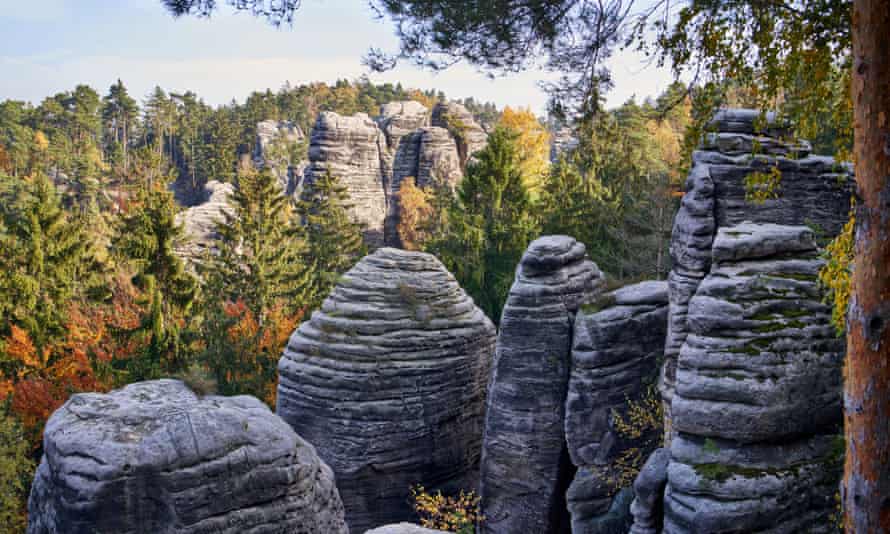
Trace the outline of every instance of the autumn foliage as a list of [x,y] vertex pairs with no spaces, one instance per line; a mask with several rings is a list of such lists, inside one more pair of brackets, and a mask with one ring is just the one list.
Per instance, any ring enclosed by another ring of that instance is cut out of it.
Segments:
[[400,217],[397,230],[403,246],[406,250],[420,250],[422,244],[427,238],[426,232],[424,228],[425,224],[433,215],[433,208],[430,201],[432,196],[428,191],[417,186],[413,177],[407,177],[402,182],[398,193],[400,212]]

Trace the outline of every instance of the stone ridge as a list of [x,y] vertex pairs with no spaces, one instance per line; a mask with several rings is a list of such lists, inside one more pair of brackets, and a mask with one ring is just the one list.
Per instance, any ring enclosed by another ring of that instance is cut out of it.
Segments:
[[805,228],[748,224],[722,229],[714,245],[722,247],[721,261],[713,265],[688,304],[689,331],[679,355],[672,406],[674,431],[666,495],[665,532],[828,532],[842,462],[837,444],[841,427],[841,383],[844,340],[837,338],[830,322],[831,308],[823,303],[816,276],[823,263],[811,233]]
[[601,296],[590,306],[582,306],[575,319],[570,378],[565,406],[565,431],[569,455],[577,471],[567,495],[573,533],[626,531],[630,526],[630,498],[617,494],[612,469],[616,460],[631,448],[639,448],[641,456],[646,457],[660,441],[655,432],[633,441],[616,432],[612,423],[612,412],[625,413],[629,399],[639,400],[655,385],[667,330],[668,290],[666,281],[649,281],[627,286]]
[[254,397],[199,397],[178,380],[159,380],[132,384],[107,394],[91,393],[75,394],[48,419],[44,435],[44,453],[33,485],[29,505],[29,533],[147,532],[179,533],[300,531],[309,534],[347,533],[343,511],[331,470],[317,456],[314,448]]
[[508,532],[567,532],[569,527],[565,496],[573,471],[567,452],[564,425],[564,413],[571,361],[572,325],[579,306],[597,296],[604,285],[603,275],[587,256],[585,246],[569,236],[544,236],[530,244],[519,265],[503,311],[488,398],[482,458],[480,491],[482,500],[482,512],[486,519],[481,532],[493,534]]
[[342,277],[320,309],[292,335],[279,364],[278,413],[318,448],[319,454],[335,471],[352,532],[417,517],[409,504],[409,487],[419,483],[429,490],[474,490],[477,482],[485,397],[495,339],[495,327],[433,255],[382,247],[366,257]]
[[[673,266],[668,278],[670,295],[669,327],[660,387],[668,415],[666,422],[670,439],[670,404],[674,388],[676,360],[688,332],[687,311],[689,301],[710,269],[713,242],[719,228],[750,222],[810,226],[822,242],[836,236],[847,221],[854,184],[851,165],[838,163],[829,157],[810,155],[808,143],[787,139],[787,125],[777,123],[774,114],[762,125],[757,119],[760,114],[757,110],[727,109],[717,113],[710,127],[716,130],[693,155],[693,164],[686,182],[685,193],[674,222],[670,247]],[[768,173],[777,168],[781,175],[776,198],[757,203],[746,199],[745,178],[755,172]],[[753,155],[755,143],[760,153]]]

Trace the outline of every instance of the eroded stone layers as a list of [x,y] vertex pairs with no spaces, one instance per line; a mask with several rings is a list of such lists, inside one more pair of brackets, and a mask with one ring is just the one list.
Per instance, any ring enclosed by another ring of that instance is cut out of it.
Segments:
[[176,223],[183,226],[183,241],[177,244],[176,252],[182,257],[192,262],[200,262],[205,254],[212,253],[217,235],[216,227],[218,222],[222,221],[227,213],[233,213],[229,201],[234,189],[232,184],[215,181],[209,181],[205,186],[205,200],[201,203],[186,209],[176,215]]
[[75,394],[48,419],[44,436],[44,454],[33,483],[29,506],[29,533],[199,533],[284,532],[322,534],[347,533],[342,506],[331,471],[318,457],[314,449],[255,397],[198,397],[180,381],[160,380],[133,384],[107,394]]
[[433,109],[431,125],[449,130],[457,138],[458,148],[463,165],[477,152],[487,145],[487,135],[485,131],[474,119],[471,113],[461,104],[454,102],[441,102]]
[[629,448],[641,448],[641,453],[645,458],[659,442],[657,435],[642,436],[640,440],[631,440],[614,430],[612,420],[613,410],[624,414],[629,399],[637,401],[649,393],[648,388],[654,388],[664,347],[667,326],[668,290],[666,282],[651,281],[627,286],[599,297],[590,307],[582,307],[575,320],[574,338],[571,356],[571,370],[565,412],[565,432],[570,458],[578,469],[568,493],[568,507],[572,520],[572,532],[576,534],[627,531],[630,525],[630,493],[615,495],[617,474],[612,472],[615,461]]
[[665,533],[705,532],[826,532],[832,528],[829,517],[834,510],[842,449],[837,447],[841,418],[841,372],[844,344],[830,325],[830,307],[822,302],[816,276],[822,264],[812,231],[805,227],[747,223],[720,229],[713,243],[711,269],[689,302],[687,322],[689,331],[679,355],[673,401],[673,436],[666,494]]
[[[710,268],[710,249],[717,229],[746,221],[814,226],[824,240],[836,235],[847,220],[853,183],[851,167],[847,164],[838,164],[831,158],[809,155],[810,147],[805,141],[785,141],[786,128],[769,115],[761,122],[757,110],[721,110],[711,123],[716,132],[707,135],[701,149],[693,153],[693,165],[686,183],[686,191],[674,223],[671,244],[673,267],[669,276],[670,292],[670,313],[661,388],[667,408],[673,393],[676,358],[688,332],[687,317],[688,303]],[[761,202],[746,201],[745,179],[755,172],[768,173],[778,167],[781,177],[775,190],[777,197]],[[751,155],[756,145],[758,155]]]
[[341,184],[348,189],[352,206],[350,210],[354,220],[364,225],[364,238],[371,247],[383,244],[383,224],[386,211],[386,197],[381,172],[381,144],[385,142],[375,122],[363,113],[347,117],[331,112],[321,112],[312,131],[309,150],[309,163],[304,172],[303,195],[309,194],[316,180],[328,172],[339,179]]
[[334,469],[352,532],[416,517],[409,503],[409,486],[420,483],[429,490],[474,489],[478,477],[477,470],[481,444],[485,394],[495,339],[495,328],[437,259],[429,254],[382,248],[363,259],[343,277],[322,306],[292,336],[279,363],[278,413],[317,448],[321,457]]
[[480,487],[484,520],[482,531],[487,533],[526,532],[544,533],[569,531],[565,494],[574,472],[568,456],[564,426],[564,409],[568,387],[574,315],[580,305],[599,294],[604,276],[587,256],[585,246],[569,236],[545,236],[531,243],[521,260],[502,315],[487,405]]
[[289,161],[288,154],[289,146],[305,141],[305,135],[299,126],[290,121],[265,120],[256,124],[257,133],[253,156],[254,164],[258,167],[268,167],[276,177],[283,193],[289,196],[297,194],[307,161]]

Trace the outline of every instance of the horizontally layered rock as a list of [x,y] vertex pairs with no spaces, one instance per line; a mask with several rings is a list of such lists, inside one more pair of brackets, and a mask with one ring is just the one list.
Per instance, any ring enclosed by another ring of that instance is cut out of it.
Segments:
[[29,505],[29,533],[197,533],[296,532],[310,534],[347,533],[342,506],[331,471],[317,456],[314,448],[254,397],[199,397],[181,382],[172,379],[132,384],[108,394],[75,394],[48,419],[44,435],[44,454],[33,483]]
[[720,229],[712,245],[712,265],[688,305],[687,324],[690,330],[679,353],[673,402],[673,436],[666,494],[665,533],[709,532],[826,532],[833,528],[829,519],[834,509],[842,453],[841,420],[841,368],[845,346],[830,324],[831,307],[823,303],[817,282],[817,273],[822,264],[812,230],[799,226],[744,224]]
[[176,252],[182,257],[193,262],[200,262],[207,253],[211,253],[215,248],[214,242],[218,237],[216,229],[217,223],[223,220],[226,213],[233,213],[229,200],[234,190],[232,184],[215,181],[209,181],[205,186],[205,200],[201,203],[186,209],[176,215],[176,223],[183,226],[183,241],[177,244]]
[[548,533],[569,531],[565,494],[574,472],[568,456],[564,426],[564,410],[569,379],[574,316],[580,305],[599,294],[604,276],[587,256],[585,246],[569,236],[545,236],[531,243],[522,258],[503,311],[488,398],[481,470],[482,513],[486,517],[481,531],[493,534],[520,532]]
[[660,433],[653,430],[633,441],[615,430],[612,419],[612,412],[626,413],[629,399],[638,402],[654,388],[664,348],[667,324],[668,302],[668,283],[652,281],[627,286],[601,296],[591,305],[582,307],[575,320],[574,337],[571,359],[571,371],[565,408],[565,432],[570,458],[578,469],[568,493],[568,507],[572,520],[572,532],[576,534],[627,531],[630,525],[630,488],[616,496],[618,475],[614,463],[628,450],[637,449],[644,459],[660,442]]
[[275,175],[282,190],[288,196],[294,195],[298,188],[307,162],[293,162],[289,161],[288,153],[291,146],[305,141],[305,135],[299,126],[290,121],[265,120],[256,125],[257,133],[253,156],[254,163],[257,168],[266,167]]
[[[673,267],[669,276],[670,292],[670,311],[668,339],[666,343],[661,389],[668,409],[673,392],[676,359],[689,329],[686,318],[688,303],[710,268],[710,250],[717,229],[746,221],[809,225],[818,229],[821,239],[829,239],[837,234],[847,220],[853,183],[851,165],[836,163],[832,158],[810,155],[808,142],[784,140],[788,129],[769,114],[763,121],[756,110],[736,110],[719,111],[712,123],[713,133],[708,134],[701,148],[693,154],[693,165],[686,183],[686,191],[674,223],[670,247]],[[775,192],[778,197],[759,202],[746,200],[745,178],[755,172],[768,173],[778,167],[781,177]]]
[[321,308],[292,335],[279,364],[278,412],[299,433],[315,444],[321,457],[334,469],[352,532],[363,532],[367,528],[416,518],[409,503],[410,485],[421,484],[428,490],[474,489],[477,482],[486,389],[495,339],[495,328],[434,256],[383,247],[362,260],[342,277]]
[[485,131],[474,119],[471,113],[461,104],[454,102],[441,102],[433,109],[431,125],[445,129],[452,133],[458,141],[458,150],[463,165],[477,152],[487,145],[487,135]]

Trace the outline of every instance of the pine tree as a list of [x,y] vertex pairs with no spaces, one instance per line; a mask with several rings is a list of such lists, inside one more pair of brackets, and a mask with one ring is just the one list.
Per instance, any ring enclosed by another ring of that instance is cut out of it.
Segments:
[[310,297],[313,303],[317,305],[325,298],[340,276],[355,264],[367,251],[362,239],[361,226],[352,220],[348,212],[350,208],[348,190],[329,171],[317,179],[305,190],[301,199],[297,204],[297,211],[305,227],[308,248],[305,263],[315,272],[311,285]]
[[125,173],[129,167],[129,149],[131,144],[133,132],[138,121],[138,107],[136,102],[128,93],[120,79],[109,88],[109,93],[103,98],[102,117],[106,133],[106,139],[105,150],[110,160],[119,157]]
[[[436,254],[453,273],[461,284],[493,321],[498,322],[517,264],[530,241],[538,234],[538,223],[533,213],[533,205],[522,174],[516,133],[499,126],[490,136],[486,148],[475,155],[476,162],[469,164],[466,176],[459,186],[456,197],[449,202],[443,226],[425,249]],[[447,190],[442,190],[438,195],[447,194]]]

